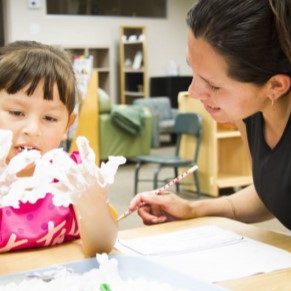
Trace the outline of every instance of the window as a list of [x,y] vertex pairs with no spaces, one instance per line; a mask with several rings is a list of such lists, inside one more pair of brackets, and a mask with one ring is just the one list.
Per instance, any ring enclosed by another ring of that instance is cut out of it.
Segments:
[[47,4],[47,14],[77,15],[87,15],[110,16],[120,16],[139,17],[143,17],[166,18],[167,0],[61,0],[63,1],[55,0],[46,0]]

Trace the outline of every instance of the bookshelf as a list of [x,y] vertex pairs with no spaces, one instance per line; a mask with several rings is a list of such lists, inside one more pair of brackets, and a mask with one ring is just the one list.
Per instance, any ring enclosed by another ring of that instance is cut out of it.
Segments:
[[110,82],[111,78],[110,57],[110,51],[108,47],[79,47],[75,46],[77,47],[69,47],[64,49],[69,52],[71,54],[72,58],[72,59],[77,56],[86,55],[84,56],[92,55],[93,57],[93,69],[97,70],[99,82],[99,87],[104,90],[111,96],[111,86]]
[[[201,192],[213,196],[219,196],[220,190],[224,188],[234,188],[246,186],[252,183],[251,167],[247,149],[243,142],[239,131],[233,127],[217,123],[204,108],[200,101],[190,97],[186,92],[180,92],[178,98],[179,106],[179,110],[183,112],[195,112],[201,115],[203,124],[202,133],[203,133],[199,156],[198,165],[199,169]],[[181,155],[185,158],[192,157],[194,148],[194,141],[190,137],[184,136],[181,145]],[[192,190],[196,188],[193,186],[184,186],[186,190]],[[191,178],[186,182],[192,183]]]
[[131,104],[135,98],[142,98],[148,96],[147,64],[145,27],[137,26],[122,26],[120,29],[119,54],[120,78],[120,104]]

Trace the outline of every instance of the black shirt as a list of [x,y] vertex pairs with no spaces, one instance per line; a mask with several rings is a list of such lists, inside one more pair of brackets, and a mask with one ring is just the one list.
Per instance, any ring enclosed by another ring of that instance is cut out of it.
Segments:
[[272,150],[265,141],[264,134],[264,121],[262,113],[257,113],[244,120],[247,130],[247,134],[250,151],[252,158],[252,166],[254,185],[259,196],[265,205],[274,216],[284,225],[289,229],[291,229],[291,114],[290,116],[282,136],[276,146]]

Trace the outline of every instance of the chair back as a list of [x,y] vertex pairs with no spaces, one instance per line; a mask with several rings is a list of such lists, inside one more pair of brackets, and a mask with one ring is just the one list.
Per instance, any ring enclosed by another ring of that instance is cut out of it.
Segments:
[[159,117],[159,121],[164,120],[172,119],[173,118],[171,105],[169,97],[163,96],[159,97],[147,98],[138,98],[133,101],[133,104],[144,106],[148,107],[152,114],[157,116]]
[[196,144],[194,152],[193,161],[196,164],[198,160],[198,156],[201,142],[202,128],[202,120],[201,116],[196,113],[179,113],[176,117],[175,121],[174,130],[174,131],[177,135],[176,147],[176,151],[175,153],[178,157],[180,150],[180,148],[181,138],[183,134],[194,136],[196,140]]

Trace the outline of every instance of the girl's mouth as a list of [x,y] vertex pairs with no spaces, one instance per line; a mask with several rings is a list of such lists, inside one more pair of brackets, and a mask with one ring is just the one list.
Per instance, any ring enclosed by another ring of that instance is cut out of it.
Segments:
[[26,146],[20,145],[22,146],[17,146],[16,149],[18,153],[19,153],[25,150],[29,151],[32,150],[38,150],[38,149],[32,146]]

